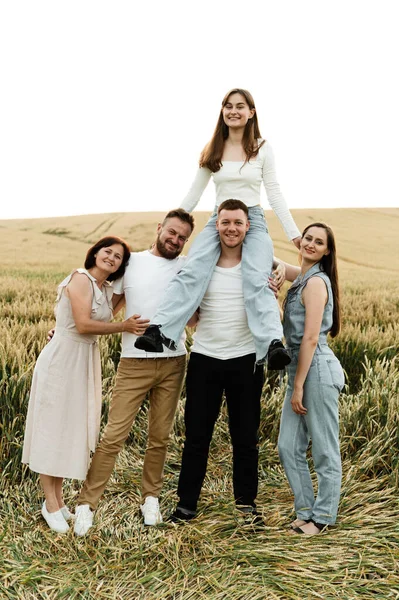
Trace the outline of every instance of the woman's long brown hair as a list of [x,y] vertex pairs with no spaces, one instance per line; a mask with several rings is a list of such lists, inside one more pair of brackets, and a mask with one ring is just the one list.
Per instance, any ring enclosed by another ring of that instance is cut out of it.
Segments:
[[246,102],[251,110],[255,108],[255,112],[252,118],[248,120],[244,130],[242,144],[246,157],[245,163],[257,156],[259,149],[265,142],[264,140],[259,144],[258,140],[262,137],[259,130],[256,110],[253,97],[246,89],[236,88],[229,91],[225,96],[222,102],[222,106],[213,136],[203,150],[201,154],[199,163],[200,167],[207,167],[213,172],[219,171],[222,165],[222,158],[224,147],[224,143],[228,136],[229,130],[228,126],[224,123],[223,114],[223,108],[228,103],[229,97],[233,94],[237,93],[244,97]]
[[318,227],[324,229],[327,235],[327,245],[329,252],[329,254],[323,256],[320,262],[322,266],[323,271],[327,274],[330,279],[333,297],[333,323],[330,332],[331,337],[333,338],[337,336],[341,327],[341,320],[340,301],[338,275],[337,264],[335,239],[332,229],[324,223],[318,222],[308,225],[303,231],[302,238],[311,227]]

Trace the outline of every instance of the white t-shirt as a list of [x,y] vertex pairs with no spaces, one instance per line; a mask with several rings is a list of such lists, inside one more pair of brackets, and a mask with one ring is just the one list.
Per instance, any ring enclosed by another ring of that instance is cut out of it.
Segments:
[[211,177],[212,177],[215,185],[216,199],[216,206],[220,205],[223,201],[231,198],[241,200],[249,207],[260,205],[260,188],[263,181],[269,204],[280,221],[287,237],[291,240],[301,235],[292,217],[286,202],[280,190],[275,169],[274,155],[270,144],[266,141],[261,147],[256,157],[245,163],[241,161],[223,161],[222,166],[219,171],[212,173],[208,168],[204,167],[198,169],[196,176],[190,189],[180,207],[191,213],[198,203]]
[[[153,319],[168,284],[175,275],[183,266],[185,257],[178,257],[174,259],[167,259],[153,255],[149,250],[131,253],[128,266],[125,271],[124,277],[114,282],[113,287],[116,294],[125,294],[126,304],[126,319],[138,313],[143,318]],[[135,348],[134,343],[138,336],[130,333],[122,333],[122,349],[121,358],[163,358],[182,355],[186,354],[185,343],[185,332],[181,337],[176,352],[164,347],[164,353],[148,353],[143,350]]]
[[255,352],[255,348],[253,338],[248,326],[247,317],[245,309],[241,273],[241,262],[233,268],[215,267],[211,280],[200,306],[200,318],[194,336],[194,343],[191,351],[224,360],[244,356]]

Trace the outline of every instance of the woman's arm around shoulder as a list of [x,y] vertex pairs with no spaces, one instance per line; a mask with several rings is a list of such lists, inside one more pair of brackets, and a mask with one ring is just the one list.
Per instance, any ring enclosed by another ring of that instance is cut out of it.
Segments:
[[278,265],[281,265],[285,270],[285,275],[284,279],[289,281],[292,282],[297,278],[300,273],[300,267],[298,266],[291,265],[291,264],[284,261],[275,257],[273,259],[273,269],[276,269]]
[[195,328],[199,320],[200,316],[200,309],[198,306],[198,308],[186,324],[186,326],[191,328]]
[[116,294],[114,293],[112,297],[113,312],[114,316],[124,307],[126,303],[124,294]]
[[137,329],[141,332],[144,322],[138,323],[138,314],[122,322],[117,322],[111,323],[107,322],[97,321],[91,318],[93,292],[92,283],[85,273],[75,272],[66,288],[65,292],[71,302],[72,314],[78,332],[82,334],[101,335],[122,332],[136,333]]

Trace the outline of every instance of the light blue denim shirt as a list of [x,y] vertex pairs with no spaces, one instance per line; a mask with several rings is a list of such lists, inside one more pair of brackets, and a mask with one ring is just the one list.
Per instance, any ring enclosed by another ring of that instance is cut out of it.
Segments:
[[302,293],[307,283],[311,277],[316,276],[322,278],[326,284],[328,293],[328,299],[325,306],[320,331],[317,352],[320,346],[327,345],[327,335],[331,328],[333,323],[333,297],[330,279],[327,274],[323,271],[320,263],[315,263],[304,275],[300,274],[293,283],[287,294],[287,298],[285,304],[283,324],[285,338],[288,347],[293,350],[298,349],[301,344],[304,332],[306,311],[302,301]]

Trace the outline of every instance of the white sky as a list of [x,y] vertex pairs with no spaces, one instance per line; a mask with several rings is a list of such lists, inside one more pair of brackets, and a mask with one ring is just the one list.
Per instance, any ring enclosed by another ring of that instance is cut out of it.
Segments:
[[[166,210],[179,205],[194,177],[200,151],[212,134],[224,94],[232,87],[245,87],[254,95],[261,132],[274,146],[279,183],[290,207],[399,206],[398,160],[399,156],[398,25],[396,0],[312,0],[196,1],[55,0],[11,0],[0,3],[0,219],[108,212]],[[215,198],[211,182],[196,209],[211,210]]]

